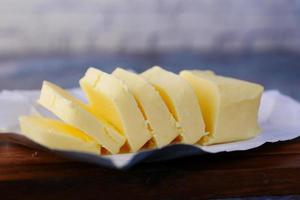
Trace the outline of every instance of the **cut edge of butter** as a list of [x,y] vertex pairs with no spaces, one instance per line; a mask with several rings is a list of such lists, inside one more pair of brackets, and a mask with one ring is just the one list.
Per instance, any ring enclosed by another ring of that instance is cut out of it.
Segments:
[[93,114],[86,106],[86,105],[74,97],[70,95],[67,91],[52,83],[44,81],[40,96],[38,103],[50,111],[66,123],[75,127],[79,129],[92,137],[106,149],[113,154],[117,154],[125,142],[125,138],[122,136],[116,133],[116,131],[111,128],[107,127],[107,125]]
[[204,145],[209,145],[213,144],[230,142],[248,139],[256,136],[260,131],[257,119],[260,100],[264,87],[258,84],[233,78],[216,75],[206,74],[198,70],[183,70],[179,74],[188,81],[195,91],[199,99],[199,103],[202,107],[205,121],[209,134],[199,142]]
[[100,155],[101,151],[101,145],[97,142],[91,137],[78,129],[62,122],[55,120],[47,118],[34,116],[21,116],[19,119],[21,131],[22,135],[23,134],[35,142],[47,147],[47,148],[60,150],[75,151],[90,153]]
[[179,136],[180,132],[177,127],[176,122],[172,115],[169,111],[163,100],[157,90],[149,83],[142,77],[134,73],[121,68],[116,68],[111,74],[116,77],[125,83],[130,91],[133,95],[145,117],[149,124],[149,129],[153,135],[154,141],[157,147],[162,147],[171,143],[175,139]]
[[207,134],[205,131],[205,126],[200,106],[199,106],[197,97],[192,88],[187,81],[178,75],[163,69],[158,66],[154,66],[141,74],[142,77],[146,79],[149,83],[153,85],[154,87],[160,94],[171,113],[177,121],[177,125],[181,130],[182,141],[180,142],[191,144],[197,143],[201,138]]
[[90,108],[96,112],[120,131],[127,139],[127,144],[129,145],[130,151],[135,152],[144,146],[152,137],[151,133],[148,129],[147,124],[141,111],[138,106],[138,105],[133,96],[128,89],[127,85],[117,78],[98,69],[91,67],[87,71],[84,77],[80,81],[80,85],[82,89],[86,95],[89,101]]
[[[215,127],[213,122],[217,122],[218,111],[220,111],[215,108],[218,108],[220,103],[220,97],[218,91],[218,87],[209,81],[204,79],[205,80],[200,80],[191,71],[184,70],[180,72],[180,76],[184,78],[191,86],[195,92],[198,99],[199,104],[202,110],[203,117],[205,125],[205,130],[208,134],[201,139],[200,143],[207,139],[209,137],[214,137],[212,133],[216,133]],[[201,88],[199,84],[200,81],[201,81],[207,86]],[[209,73],[206,75],[214,75],[214,73]]]

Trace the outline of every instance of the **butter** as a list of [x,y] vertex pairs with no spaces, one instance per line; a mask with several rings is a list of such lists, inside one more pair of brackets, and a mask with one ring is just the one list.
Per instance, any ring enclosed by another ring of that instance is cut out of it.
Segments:
[[62,120],[66,123],[73,126],[94,138],[98,143],[110,152],[114,154],[118,153],[125,142],[125,138],[117,132],[114,128],[109,126],[105,121],[93,114],[93,111],[89,109],[86,105],[67,93],[66,91],[59,87],[54,84],[44,81],[40,96],[38,102],[47,109],[56,115]]
[[99,155],[101,151],[101,147],[99,143],[97,143],[94,139],[78,129],[63,123],[59,121],[45,118],[41,117],[25,116],[19,118],[20,122],[21,132],[26,136],[35,142],[40,144],[51,149],[72,151],[76,151],[90,153]]
[[200,106],[199,106],[197,97],[191,86],[188,83],[188,82],[181,77],[173,73],[167,71],[161,68],[156,66],[142,73],[141,76],[145,78],[148,82],[152,84],[159,93],[165,102],[170,112],[177,121],[178,125],[181,129],[181,137],[183,143],[193,144],[199,141],[205,134],[205,129],[204,120],[203,120]]
[[206,127],[206,131],[210,133],[202,139],[201,143],[205,145],[220,143],[230,142],[252,138],[258,134],[260,130],[257,120],[258,111],[261,97],[264,88],[260,85],[236,79],[219,76],[209,73],[204,73],[201,71],[196,70],[194,71],[181,71],[180,76],[187,80],[193,88],[196,93],[203,112]]
[[125,84],[114,76],[110,75],[99,70],[94,68],[89,68],[84,77],[80,81],[81,87],[87,96],[90,104],[90,108],[95,111],[96,114],[106,119],[110,123],[118,130],[127,138],[127,142],[131,151],[133,152],[137,151],[145,145],[152,137],[148,129],[144,118],[142,113],[139,108],[137,103]]
[[165,105],[163,100],[153,86],[140,76],[134,73],[125,70],[120,68],[118,68],[113,71],[112,75],[123,81],[127,86],[129,90],[134,96],[147,121],[148,121],[152,135],[153,135],[154,141],[157,147],[162,147],[171,143],[180,133],[177,128],[175,120],[168,110],[167,106]]

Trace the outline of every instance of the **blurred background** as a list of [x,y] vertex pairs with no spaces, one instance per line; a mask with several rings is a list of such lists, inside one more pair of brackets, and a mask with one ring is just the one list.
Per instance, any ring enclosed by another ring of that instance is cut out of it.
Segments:
[[214,0],[153,0],[149,1],[133,0],[30,0],[23,1],[10,0],[0,0],[0,89],[36,89],[40,88],[42,80],[46,79],[54,82],[64,87],[77,87],[79,78],[83,75],[88,66],[95,66],[107,72],[111,72],[116,66],[127,68],[140,72],[154,65],[158,65],[175,72],[188,68],[211,69],[222,75],[226,75],[260,83],[268,89],[278,89],[282,92],[300,100],[300,0],[294,0]]

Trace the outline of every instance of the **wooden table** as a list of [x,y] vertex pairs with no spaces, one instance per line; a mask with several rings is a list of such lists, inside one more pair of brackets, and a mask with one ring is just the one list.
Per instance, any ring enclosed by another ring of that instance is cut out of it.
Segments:
[[189,199],[235,197],[250,196],[300,194],[300,138],[292,141],[273,144],[266,144],[259,148],[245,152],[221,153],[222,154],[197,156],[158,163],[144,163],[125,171],[119,171],[93,165],[67,160],[49,152],[32,149],[9,143],[0,143],[0,191],[1,199],[55,199],[100,199],[120,199],[124,198],[141,199]]

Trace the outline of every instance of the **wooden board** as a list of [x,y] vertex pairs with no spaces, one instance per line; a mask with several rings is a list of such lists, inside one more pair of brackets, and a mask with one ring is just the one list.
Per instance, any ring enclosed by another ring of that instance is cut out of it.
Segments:
[[10,143],[0,143],[0,185],[1,199],[57,199],[61,198],[68,199],[120,199],[124,198],[141,199],[188,199],[234,197],[269,195],[277,195],[300,194],[300,138],[292,141],[273,144],[267,144],[259,148],[245,152],[224,153],[213,155],[194,156],[186,158],[156,163],[144,163],[126,171],[119,171],[84,163],[74,162],[45,151],[28,148]]

